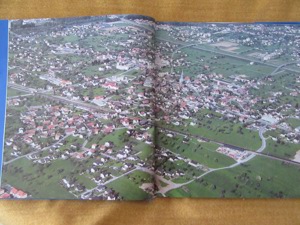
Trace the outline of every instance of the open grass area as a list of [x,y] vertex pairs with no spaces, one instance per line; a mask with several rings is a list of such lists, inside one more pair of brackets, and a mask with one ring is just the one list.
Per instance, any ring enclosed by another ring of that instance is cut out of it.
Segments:
[[12,97],[21,95],[25,94],[29,94],[28,93],[20,91],[15,89],[9,88],[7,88],[7,97]]
[[154,178],[153,177],[151,174],[143,172],[144,171],[141,171],[137,170],[133,172],[128,175],[130,179],[135,181],[136,183],[140,185],[144,183],[152,183]]
[[[175,69],[179,71],[184,70],[186,75],[193,76],[200,73],[204,73],[208,71],[222,74],[227,78],[233,74],[244,74],[252,78],[257,78],[266,75],[270,74],[273,70],[273,68],[269,66],[261,64],[250,65],[251,58],[247,61],[241,59],[230,57],[231,56],[222,55],[222,52],[227,53],[227,52],[219,50],[210,46],[204,45],[200,45],[201,48],[211,50],[219,53],[204,51],[199,49],[195,49],[192,47],[188,47],[183,49],[178,53],[174,54],[174,59],[180,58],[180,54],[184,53],[187,54],[185,61],[191,64],[188,66],[178,67]],[[209,69],[203,69],[203,65],[209,66]]]
[[[178,160],[174,161],[168,160],[169,161],[162,162],[162,163],[158,161],[156,162],[157,170],[163,172],[164,176],[165,179],[170,180],[172,179],[175,183],[176,181],[180,183],[193,179],[198,176],[202,174],[203,172],[201,169],[194,167],[183,160]],[[178,179],[181,178],[183,179]]]
[[71,146],[77,148],[78,151],[79,149],[82,145],[84,141],[84,139],[71,135],[72,136],[68,136],[63,142],[63,143],[62,147],[58,148],[62,151],[63,151],[67,150],[71,148]]
[[96,183],[91,180],[91,179],[84,175],[78,175],[80,174],[76,175],[75,176],[77,180],[77,182],[82,183],[87,189],[91,189],[96,187],[97,186]]
[[[271,81],[266,82],[265,85],[261,85],[259,89],[252,89],[250,93],[256,96],[258,96],[264,98],[271,96],[274,92],[290,93],[292,91],[288,89],[293,89],[297,88],[297,84],[296,80],[298,76],[296,73],[288,72],[283,72],[281,73],[273,76]],[[297,96],[295,97],[287,95],[288,94],[284,94],[279,97],[277,103],[281,104],[283,103],[287,103],[294,98],[297,98]],[[272,72],[275,69],[273,68]]]
[[124,138],[128,136],[126,133],[126,128],[122,129],[121,129],[114,131],[114,132],[107,135],[102,134],[94,135],[88,142],[86,146],[87,148],[91,148],[91,145],[94,144],[102,145],[106,143],[104,142],[112,141],[114,144],[116,148],[120,148],[120,147],[125,145],[126,144],[126,140],[124,143]]
[[160,38],[164,38],[172,41],[176,41],[177,40],[168,33],[170,32],[163,30],[160,29],[156,30],[156,34],[155,32],[156,37]]
[[7,107],[6,114],[5,133],[5,138],[7,138],[11,137],[17,133],[18,133],[19,128],[23,127],[22,120],[21,122],[19,114],[24,111],[25,108],[22,106],[15,106],[11,107]]
[[264,151],[265,154],[268,154],[276,156],[281,158],[292,159],[295,155],[298,150],[300,150],[300,144],[286,143],[282,142],[278,143],[270,139],[268,140],[267,141],[267,145],[265,150]]
[[221,116],[208,110],[204,110],[203,112],[199,112],[197,116],[198,123],[196,126],[186,125],[186,127],[171,125],[173,124],[166,124],[163,120],[156,124],[162,127],[173,130],[206,138],[216,141],[237,146],[251,150],[257,150],[261,145],[261,141],[259,137],[258,132],[254,131],[244,128],[241,124],[235,123],[221,119]]
[[[92,91],[94,97],[97,96],[101,96],[105,95],[106,91],[104,88],[98,87],[97,88],[93,88]],[[89,90],[91,89],[84,89],[82,93],[84,97],[85,96],[89,96],[91,91]]]
[[30,96],[26,98],[28,99],[27,100],[25,104],[26,105],[29,107],[30,106],[44,106],[45,104],[49,104],[52,102],[49,100],[41,97],[35,96]]
[[145,142],[140,142],[132,148],[134,149],[134,150],[140,153],[136,154],[141,158],[139,159],[145,160],[149,158],[153,158],[154,154],[154,150],[152,146],[144,143]]
[[[117,192],[125,200],[142,200],[149,199],[151,196],[147,193],[138,187],[141,185],[141,179],[135,180],[131,178],[130,180],[130,176],[124,176],[106,185],[107,187],[111,188]],[[144,176],[144,179],[149,179],[149,174],[142,172],[141,171],[139,176]]]
[[285,121],[293,128],[295,128],[300,127],[300,119],[292,118],[290,118]]
[[220,197],[220,194],[218,192],[214,192],[210,187],[206,188],[202,188],[198,183],[194,182],[180,188],[175,189],[168,192],[167,195],[169,197],[181,198],[194,197],[210,197],[215,198]]
[[68,43],[69,42],[73,43],[71,42],[77,42],[79,39],[79,37],[75,35],[68,35],[70,36],[65,36],[64,38],[64,42]]
[[254,198],[277,197],[300,197],[300,191],[299,187],[300,183],[300,166],[282,164],[280,161],[270,159],[257,156],[249,162],[231,169],[221,170],[211,173],[185,186],[171,191],[167,193],[167,196],[172,197],[227,197]]
[[[35,165],[30,161],[25,158],[13,162],[3,169],[2,183],[7,183],[30,194],[33,198],[54,199],[72,199],[77,198],[71,194],[63,187],[59,183],[61,179],[65,176],[69,175],[75,168],[71,161],[63,160],[57,160],[50,164],[44,166],[42,165]],[[58,171],[62,169],[63,170],[60,174]]]
[[232,158],[226,156],[215,151],[219,146],[218,144],[205,142],[199,142],[194,138],[190,138],[190,140],[186,143],[183,142],[184,137],[179,135],[172,138],[168,137],[162,133],[159,133],[157,139],[158,145],[166,148],[175,153],[188,158],[208,167],[215,168],[231,165],[235,162]]

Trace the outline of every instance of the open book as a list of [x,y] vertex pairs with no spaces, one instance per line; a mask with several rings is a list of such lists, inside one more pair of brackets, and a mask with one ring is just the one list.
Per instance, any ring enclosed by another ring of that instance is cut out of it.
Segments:
[[158,22],[149,17],[136,15],[109,15],[111,16],[58,19],[41,19],[0,21],[0,61],[1,141],[2,149],[0,198],[63,199],[141,200],[156,197],[190,197],[269,198],[300,197],[300,33],[299,24],[269,23],[174,23]]

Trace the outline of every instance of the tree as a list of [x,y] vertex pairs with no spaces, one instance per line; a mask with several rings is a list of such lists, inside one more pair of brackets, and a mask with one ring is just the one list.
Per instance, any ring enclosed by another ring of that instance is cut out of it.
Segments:
[[89,91],[89,98],[92,99],[94,98],[94,93],[92,88],[90,88]]

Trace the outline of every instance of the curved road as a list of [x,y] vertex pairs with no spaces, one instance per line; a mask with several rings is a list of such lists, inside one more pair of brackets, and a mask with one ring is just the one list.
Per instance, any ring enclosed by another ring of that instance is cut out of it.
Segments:
[[[229,166],[225,167],[218,168],[214,169],[210,169],[210,170],[202,174],[196,178],[187,182],[178,184],[173,183],[161,188],[158,192],[159,193],[160,193],[163,195],[168,192],[174,189],[176,189],[186,185],[192,182],[196,179],[198,179],[210,173],[221,170],[233,168],[252,159],[257,155],[253,153],[248,156],[248,157],[233,164]],[[264,128],[260,128],[259,131],[259,135],[262,141],[262,145],[261,146],[256,152],[261,152],[265,149],[266,145],[266,140],[262,133],[266,132]]]

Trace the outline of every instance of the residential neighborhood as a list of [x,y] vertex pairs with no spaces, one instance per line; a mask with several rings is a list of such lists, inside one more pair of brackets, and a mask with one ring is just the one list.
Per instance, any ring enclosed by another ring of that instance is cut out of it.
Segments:
[[168,23],[161,22],[156,25],[156,63],[158,71],[154,81],[155,89],[155,117],[156,137],[156,172],[161,178],[157,195],[168,197],[240,197],[245,198],[276,197],[299,197],[299,191],[300,153],[300,84],[299,25],[283,24],[226,24]]
[[149,19],[135,18],[136,22],[150,29],[145,30],[133,25],[123,18],[107,17],[69,19],[63,20],[15,21],[11,22],[8,88],[5,139],[2,181],[3,190],[11,197],[18,198],[18,195],[12,195],[6,186],[10,185],[27,193],[26,198],[72,199],[137,200],[152,198],[154,191],[153,173],[154,169],[153,116],[152,108],[153,96],[151,81],[154,70],[154,50],[153,46],[154,22]]

